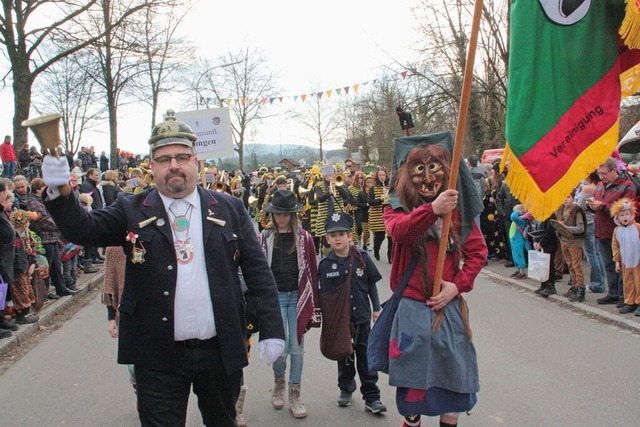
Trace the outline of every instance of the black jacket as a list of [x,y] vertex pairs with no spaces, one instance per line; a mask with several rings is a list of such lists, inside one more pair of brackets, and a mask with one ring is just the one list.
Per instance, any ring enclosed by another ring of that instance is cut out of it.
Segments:
[[100,192],[97,187],[97,183],[93,182],[92,180],[87,178],[84,182],[80,185],[79,190],[80,193],[90,193],[93,200],[91,208],[94,209],[100,209],[104,207],[103,201]]
[[515,196],[513,196],[508,186],[503,182],[500,187],[497,194],[496,199],[496,204],[499,214],[504,218],[509,220],[513,211],[513,207],[521,203]]
[[12,283],[14,279],[14,266],[16,251],[16,233],[13,224],[4,211],[4,208],[0,212],[0,273],[5,283]]
[[[119,193],[116,203],[99,210],[86,212],[73,195],[46,201],[46,205],[66,239],[82,245],[97,247],[108,246],[122,246],[127,258],[124,290],[119,304],[120,320],[119,328],[118,363],[141,365],[152,369],[173,370],[178,366],[174,341],[174,300],[176,292],[177,263],[170,221],[157,189],[150,189],[138,194]],[[201,204],[201,214],[207,271],[217,333],[224,366],[228,373],[236,372],[248,364],[246,340],[245,305],[238,272],[240,267],[247,285],[254,298],[260,321],[260,338],[285,338],[276,285],[270,267],[258,242],[254,227],[240,199],[198,187]],[[132,244],[125,239],[129,232],[135,233],[146,250],[145,262],[132,264]],[[206,219],[210,216],[225,221],[223,227]],[[156,216],[155,221],[141,228],[140,222]]]

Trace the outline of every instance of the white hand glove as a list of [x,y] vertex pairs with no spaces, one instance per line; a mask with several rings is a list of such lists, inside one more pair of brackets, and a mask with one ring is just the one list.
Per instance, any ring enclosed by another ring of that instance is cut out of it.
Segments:
[[52,187],[62,186],[68,183],[70,176],[70,169],[66,157],[57,158],[50,155],[44,157],[42,168],[42,174],[46,185]]
[[278,357],[282,354],[285,345],[285,341],[281,339],[275,338],[270,338],[259,341],[259,358],[262,359],[266,351],[267,359],[266,361],[269,366],[273,364]]

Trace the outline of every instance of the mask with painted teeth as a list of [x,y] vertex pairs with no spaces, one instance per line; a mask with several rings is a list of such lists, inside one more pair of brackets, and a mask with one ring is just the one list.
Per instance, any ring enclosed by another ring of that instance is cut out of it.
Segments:
[[420,146],[412,149],[407,156],[407,160],[403,166],[398,170],[398,175],[395,189],[401,202],[405,208],[410,210],[424,203],[433,201],[443,190],[447,188],[450,169],[450,161],[448,152],[442,147],[438,145],[430,145],[428,146]]

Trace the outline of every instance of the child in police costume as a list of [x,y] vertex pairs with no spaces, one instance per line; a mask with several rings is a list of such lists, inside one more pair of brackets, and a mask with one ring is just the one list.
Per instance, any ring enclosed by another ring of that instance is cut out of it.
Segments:
[[[372,317],[375,323],[381,309],[376,283],[382,278],[372,259],[368,256],[367,252],[352,245],[352,233],[353,219],[349,214],[335,212],[326,220],[327,240],[331,248],[329,254],[320,261],[318,269],[320,293],[332,290],[344,284],[348,279],[351,292],[351,322],[356,332],[353,338],[354,352],[345,358],[338,361],[338,385],[341,391],[337,402],[340,407],[351,406],[351,397],[356,388],[355,376],[357,370],[361,384],[360,390],[365,401],[365,410],[375,414],[387,411],[387,407],[380,401],[380,391],[377,385],[378,377],[377,372],[368,370],[367,349]],[[323,323],[330,313],[323,310]]]

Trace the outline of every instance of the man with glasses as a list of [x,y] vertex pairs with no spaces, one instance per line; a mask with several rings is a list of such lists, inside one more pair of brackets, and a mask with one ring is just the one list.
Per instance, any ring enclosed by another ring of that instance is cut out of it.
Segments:
[[624,305],[622,277],[616,270],[612,252],[612,238],[615,224],[610,214],[610,209],[614,202],[624,197],[634,200],[636,195],[635,185],[625,174],[621,174],[618,170],[615,158],[611,157],[597,168],[597,173],[600,179],[593,198],[587,200],[587,207],[594,212],[595,230],[595,236],[598,241],[601,256],[604,263],[608,288],[607,295],[597,300],[597,304],[616,304],[620,306]]
[[184,426],[191,387],[196,395],[204,424],[208,426],[235,426],[235,405],[241,388],[242,368],[248,365],[243,295],[239,277],[240,268],[250,293],[255,299],[254,305],[260,321],[259,356],[266,355],[268,365],[274,362],[284,348],[284,331],[275,279],[257,240],[254,228],[241,200],[226,194],[198,188],[198,162],[194,147],[196,136],[189,126],[176,120],[173,111],[169,109],[166,121],[154,127],[149,142],[156,187],[134,195],[119,194],[115,203],[102,209],[86,213],[73,195],[65,196],[69,173],[66,161],[46,156],[42,170],[48,187],[46,204],[63,233],[70,241],[97,246],[122,246],[127,258],[124,290],[119,305],[119,331],[118,364],[134,364],[139,415],[142,426]]

